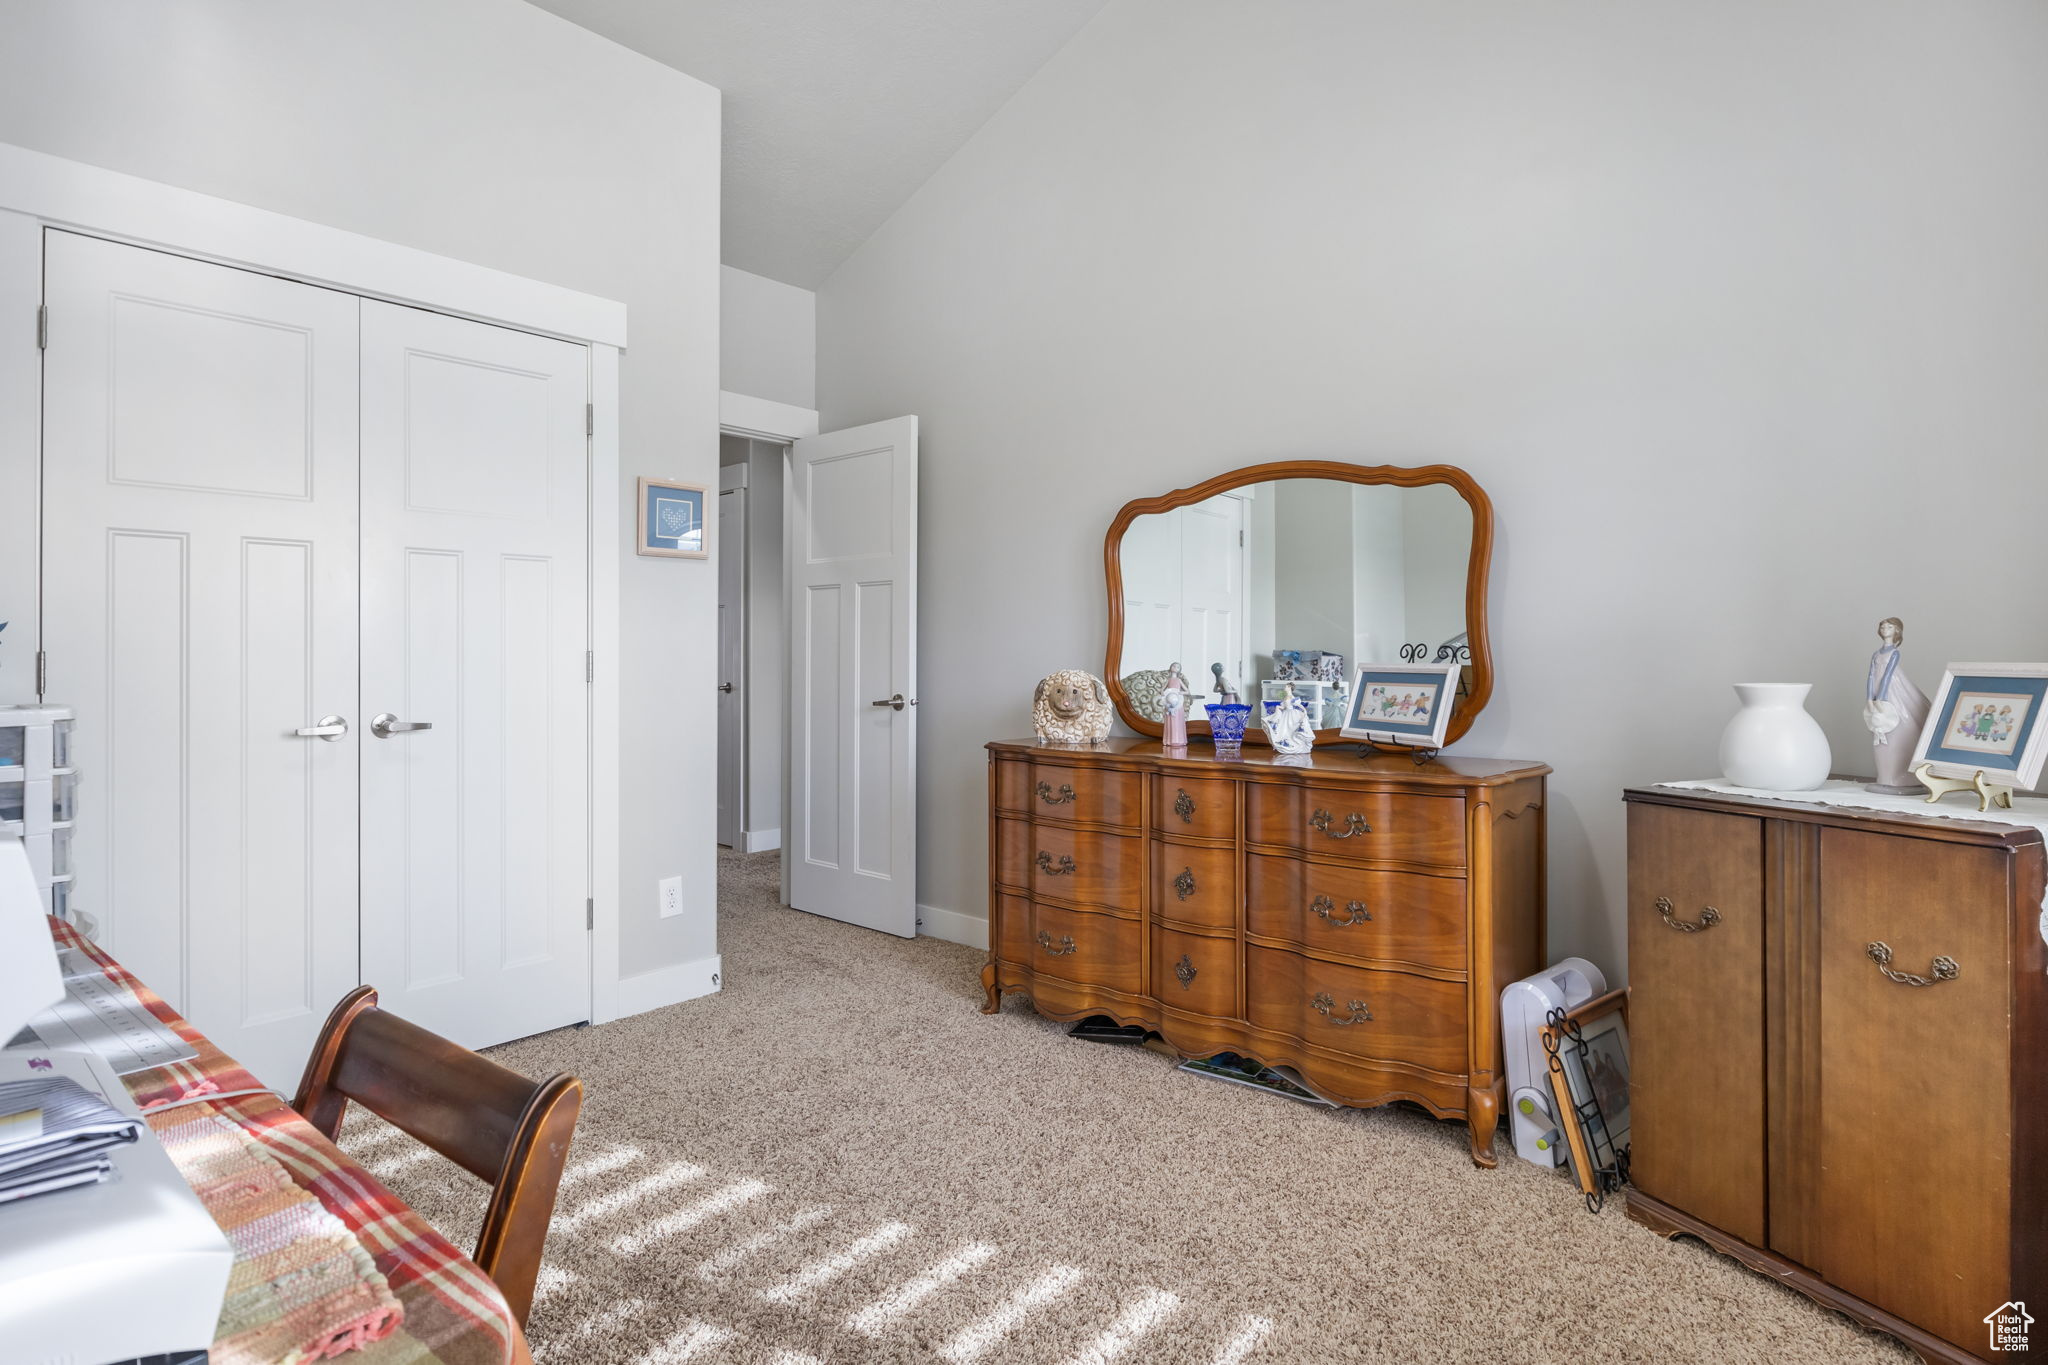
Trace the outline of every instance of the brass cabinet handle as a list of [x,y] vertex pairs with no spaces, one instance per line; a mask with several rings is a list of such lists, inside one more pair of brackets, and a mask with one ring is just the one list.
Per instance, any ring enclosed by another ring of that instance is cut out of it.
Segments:
[[1177,796],[1173,807],[1184,823],[1191,823],[1196,809],[1195,803],[1185,788],[1177,788]]
[[1073,853],[1061,853],[1057,867],[1053,862],[1053,854],[1038,848],[1038,872],[1043,872],[1049,876],[1073,876]]
[[1183,954],[1174,968],[1174,973],[1183,990],[1189,989],[1198,972],[1187,954]]
[[1711,905],[1703,907],[1699,920],[1695,922],[1689,922],[1676,917],[1673,904],[1668,897],[1658,897],[1655,906],[1663,920],[1670,927],[1683,933],[1699,933],[1721,922],[1721,912]]
[[1035,937],[1042,949],[1052,955],[1066,955],[1075,953],[1077,949],[1074,939],[1069,935],[1064,935],[1057,941],[1060,946],[1055,946],[1055,942],[1047,931],[1040,930]]
[[1329,809],[1319,808],[1312,815],[1311,826],[1331,839],[1346,839],[1371,832],[1371,828],[1362,814],[1353,812],[1346,817],[1344,833],[1334,832],[1331,828],[1335,818]]
[[1061,784],[1056,797],[1050,783],[1042,781],[1037,784],[1037,795],[1043,803],[1056,806],[1076,802],[1077,796],[1071,784]]
[[1316,895],[1309,908],[1313,914],[1324,919],[1336,927],[1345,927],[1371,921],[1373,917],[1362,901],[1350,900],[1346,907],[1348,918],[1336,919],[1336,904],[1329,895]]
[[1885,942],[1877,941],[1867,945],[1867,954],[1885,977],[1899,984],[1917,987],[1926,987],[1957,979],[1960,971],[1959,964],[1951,957],[1944,955],[1933,958],[1930,967],[1931,976],[1925,977],[1897,970],[1892,967],[1893,951]]
[[1180,874],[1175,877],[1172,884],[1179,900],[1184,901],[1194,894],[1196,887],[1196,882],[1191,867],[1185,867]]
[[1318,992],[1310,1000],[1311,1008],[1324,1016],[1334,1025],[1348,1026],[1373,1020],[1373,1015],[1363,1001],[1353,1000],[1348,1002],[1350,1017],[1341,1017],[1334,1013],[1336,1006],[1334,999],[1327,993]]

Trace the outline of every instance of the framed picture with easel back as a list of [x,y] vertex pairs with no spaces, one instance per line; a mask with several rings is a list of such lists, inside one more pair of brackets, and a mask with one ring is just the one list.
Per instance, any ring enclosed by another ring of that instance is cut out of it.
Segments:
[[2035,788],[2048,761],[2048,724],[2042,721],[2048,706],[2048,663],[1950,663],[1917,743],[1912,764],[1916,775],[1937,794],[1973,785],[1994,791]]
[[706,559],[709,553],[709,532],[706,517],[706,488],[701,485],[682,484],[642,477],[638,481],[638,522],[637,553],[648,556]]
[[1439,663],[1363,664],[1357,668],[1347,716],[1338,733],[1346,738],[1426,750],[1442,748],[1456,696],[1460,665],[1456,662]]

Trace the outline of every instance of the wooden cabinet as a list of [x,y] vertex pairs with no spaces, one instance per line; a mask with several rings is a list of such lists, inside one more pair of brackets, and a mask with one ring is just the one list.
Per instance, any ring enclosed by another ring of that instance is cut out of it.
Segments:
[[2010,1301],[2048,1304],[2048,960],[2041,836],[2025,827],[1647,788],[1628,793],[1632,1096],[1632,1217],[1666,1235],[1690,1233],[1863,1322],[1898,1335],[1929,1361],[1997,1360],[1984,1319]]
[[1362,756],[1351,745],[1325,745],[1303,759],[1252,748],[1220,760],[1206,744],[1168,755],[1156,741],[1116,740],[1093,747],[998,741],[990,749],[991,954],[982,976],[991,1013],[1005,991],[1026,995],[1041,1013],[1063,1020],[1101,1014],[1154,1029],[1187,1057],[1233,1051],[1293,1069],[1320,1095],[1360,1108],[1402,1098],[1470,1124],[1473,1160],[1489,1167],[1504,1088],[1497,1006],[1501,988],[1543,965],[1544,766],[1446,757],[1421,765],[1405,754]]

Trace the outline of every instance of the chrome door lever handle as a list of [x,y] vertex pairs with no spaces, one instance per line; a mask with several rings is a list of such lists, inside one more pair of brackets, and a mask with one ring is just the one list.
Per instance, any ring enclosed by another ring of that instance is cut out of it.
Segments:
[[906,702],[902,694],[898,693],[886,700],[879,700],[871,702],[872,707],[884,707],[899,711],[905,709]]
[[370,730],[377,738],[388,738],[395,734],[430,730],[434,728],[432,722],[409,722],[401,721],[391,713],[381,713],[372,719]]
[[349,727],[345,718],[337,715],[329,715],[321,718],[317,725],[295,729],[292,733],[294,737],[311,738],[318,738],[328,742],[339,742],[348,732]]

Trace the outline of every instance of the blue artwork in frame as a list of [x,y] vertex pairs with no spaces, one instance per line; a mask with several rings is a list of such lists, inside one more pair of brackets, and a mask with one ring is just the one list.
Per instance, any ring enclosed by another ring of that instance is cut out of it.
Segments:
[[1915,753],[1914,763],[1928,762],[1937,777],[1967,778],[1980,771],[2013,787],[2035,787],[2048,754],[2048,725],[2043,724],[2043,712],[2048,709],[2048,666],[2033,664],[1952,664],[1948,669]]
[[638,537],[635,550],[641,555],[700,559],[709,558],[709,532],[706,516],[707,494],[704,486],[674,483],[642,477],[638,482]]
[[1345,724],[1339,729],[1342,736],[1433,749],[1442,747],[1456,695],[1459,663],[1439,664],[1366,664],[1358,666]]

